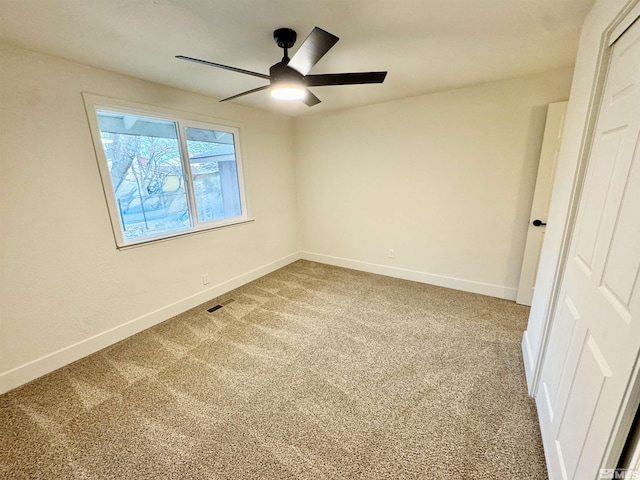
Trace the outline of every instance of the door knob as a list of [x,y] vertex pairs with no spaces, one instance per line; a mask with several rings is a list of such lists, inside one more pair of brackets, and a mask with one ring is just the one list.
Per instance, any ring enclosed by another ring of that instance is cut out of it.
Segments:
[[546,226],[547,224],[548,223],[543,223],[541,220],[537,219],[533,221],[532,224],[537,227],[542,226]]

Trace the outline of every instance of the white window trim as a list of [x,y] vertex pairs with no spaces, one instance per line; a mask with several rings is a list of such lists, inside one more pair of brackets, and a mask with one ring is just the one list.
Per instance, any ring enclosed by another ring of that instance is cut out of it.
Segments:
[[[119,250],[173,239],[210,230],[245,224],[253,221],[249,214],[245,183],[245,175],[242,157],[242,124],[197,114],[130,102],[83,92],[82,94],[104,192],[116,245]],[[185,189],[188,197],[189,211],[193,225],[186,228],[130,240],[125,240],[115,194],[102,141],[97,114],[99,110],[143,116],[175,122],[176,126],[185,179]],[[235,156],[242,215],[215,221],[197,222],[196,206],[192,185],[191,170],[187,159],[189,158],[186,140],[186,131],[189,127],[193,128],[212,129],[232,133],[234,137]]]

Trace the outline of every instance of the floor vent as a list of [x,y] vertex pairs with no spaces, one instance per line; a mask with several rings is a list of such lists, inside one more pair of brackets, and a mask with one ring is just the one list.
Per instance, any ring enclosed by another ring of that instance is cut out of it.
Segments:
[[235,302],[235,299],[231,298],[223,302],[208,309],[206,310],[211,313],[222,308],[222,307],[234,302]]

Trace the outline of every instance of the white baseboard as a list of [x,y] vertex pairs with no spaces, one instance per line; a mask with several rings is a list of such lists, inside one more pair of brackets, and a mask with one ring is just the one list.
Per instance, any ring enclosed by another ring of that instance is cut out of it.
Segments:
[[4,393],[35,379],[131,336],[159,323],[252,281],[300,259],[300,255],[296,253],[265,265],[179,301],[124,323],[118,326],[87,339],[49,354],[13,369],[0,374],[0,394]]
[[444,287],[459,290],[515,301],[517,293],[517,289],[503,286],[444,276],[406,269],[371,263],[349,259],[308,252],[300,252],[300,258],[303,259],[367,272]]

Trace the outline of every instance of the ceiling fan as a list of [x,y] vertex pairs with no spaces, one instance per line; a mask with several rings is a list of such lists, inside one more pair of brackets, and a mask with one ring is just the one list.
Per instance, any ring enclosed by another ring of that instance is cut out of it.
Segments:
[[270,67],[269,75],[233,67],[186,56],[178,55],[176,58],[246,74],[269,80],[270,84],[246,91],[221,100],[228,101],[252,93],[271,88],[272,97],[283,99],[300,99],[310,107],[321,102],[308,88],[319,86],[365,84],[382,83],[386,77],[387,71],[373,72],[343,73],[308,75],[311,68],[339,41],[338,37],[316,26],[298,49],[291,59],[288,56],[288,51],[295,43],[297,35],[294,30],[287,28],[280,28],[274,31],[273,36],[275,41],[279,47],[284,49],[283,59]]

